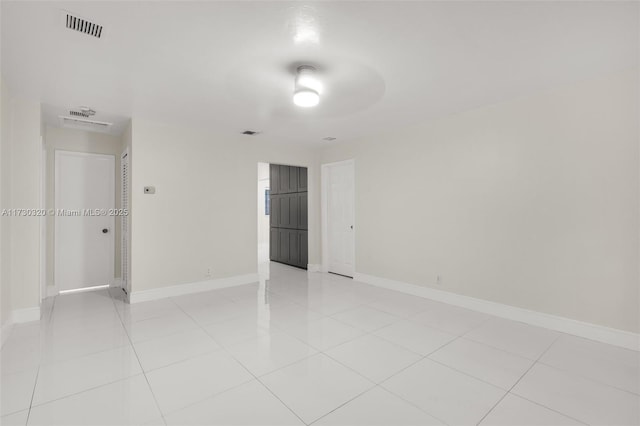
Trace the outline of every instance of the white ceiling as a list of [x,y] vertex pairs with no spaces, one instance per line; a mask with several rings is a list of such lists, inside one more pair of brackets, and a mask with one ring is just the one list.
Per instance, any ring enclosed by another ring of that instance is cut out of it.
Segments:
[[[516,97],[616,70],[638,66],[639,6],[638,2],[359,2],[54,2],[2,1],[2,77],[13,91],[63,109],[86,105],[110,117],[135,117],[213,128],[224,134],[251,129],[263,132],[259,137],[289,143],[320,143],[325,136],[337,137],[337,142]],[[319,106],[308,110],[292,105],[293,71],[301,62],[318,66],[325,89]],[[66,10],[105,26],[101,40],[65,29],[60,10]]]

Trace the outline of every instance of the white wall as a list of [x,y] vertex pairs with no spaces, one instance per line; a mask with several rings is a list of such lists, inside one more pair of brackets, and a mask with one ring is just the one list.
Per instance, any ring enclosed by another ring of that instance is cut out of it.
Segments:
[[[116,208],[120,207],[121,198],[120,169],[120,157],[123,150],[123,143],[122,138],[106,134],[73,129],[46,126],[45,135],[45,144],[47,151],[47,190],[46,199],[47,209],[55,209],[55,150],[61,150],[90,153],[115,155],[115,168]],[[55,237],[54,233],[55,225],[53,216],[47,216],[47,285],[54,285],[54,257]],[[115,264],[114,277],[120,277],[121,251],[120,237],[121,223],[116,217],[115,238]]]
[[[257,273],[256,245],[257,241],[256,198],[257,162],[265,162],[295,165],[308,167],[312,189],[310,193],[310,263],[319,263],[318,215],[318,176],[315,152],[307,147],[272,145],[259,136],[249,137],[240,135],[224,138],[205,130],[154,123],[133,117],[132,126],[132,293],[205,280],[207,268],[212,268],[212,279]],[[155,185],[156,195],[143,195],[143,186]]]
[[[10,131],[10,95],[7,87],[0,78],[0,114],[1,118],[0,131],[0,211],[10,208],[10,201],[9,197],[10,189],[10,143],[9,139]],[[10,239],[9,218],[5,216],[0,216],[0,317],[1,325],[4,326],[10,322],[11,306],[10,265]]]
[[[323,151],[321,163],[353,158],[356,162],[356,270],[361,273],[424,286],[634,332],[639,332],[639,198],[638,69],[506,103],[498,104],[346,144],[337,143]],[[436,286],[436,275],[442,275],[442,286]]]
[[[38,209],[40,205],[41,124],[40,103],[9,96],[3,85],[2,96],[2,142],[1,165],[2,207],[18,209]],[[34,216],[22,217],[2,217],[1,257],[2,269],[0,274],[2,281],[2,320],[4,325],[7,321],[21,321],[37,319],[39,310],[40,250],[40,233],[39,218]]]

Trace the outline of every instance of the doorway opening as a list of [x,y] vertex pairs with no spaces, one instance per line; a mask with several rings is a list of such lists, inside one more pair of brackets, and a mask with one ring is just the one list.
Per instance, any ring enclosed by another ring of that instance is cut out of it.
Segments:
[[258,163],[258,259],[260,276],[269,276],[269,265],[271,261],[307,270],[308,266],[308,171],[306,167],[264,163]]

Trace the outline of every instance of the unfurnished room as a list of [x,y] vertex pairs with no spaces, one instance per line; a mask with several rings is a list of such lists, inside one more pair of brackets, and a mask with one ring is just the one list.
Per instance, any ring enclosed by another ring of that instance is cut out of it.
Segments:
[[0,425],[475,426],[640,426],[640,1],[607,1],[56,1],[0,0]]

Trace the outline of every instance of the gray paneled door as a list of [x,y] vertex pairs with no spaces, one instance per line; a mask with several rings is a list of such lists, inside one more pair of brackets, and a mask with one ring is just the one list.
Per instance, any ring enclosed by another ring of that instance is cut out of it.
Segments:
[[271,205],[270,218],[270,260],[279,262],[306,269],[308,260],[308,240],[307,169],[303,167],[270,164],[270,201]]

